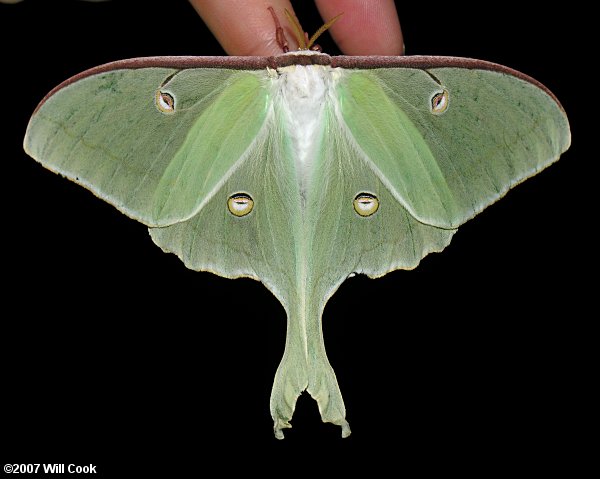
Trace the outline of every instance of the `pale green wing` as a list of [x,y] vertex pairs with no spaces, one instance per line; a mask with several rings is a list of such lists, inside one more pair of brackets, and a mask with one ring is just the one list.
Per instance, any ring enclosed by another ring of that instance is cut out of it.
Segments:
[[[289,135],[282,127],[281,112],[275,113],[271,104],[264,127],[246,153],[246,159],[235,172],[219,185],[211,199],[189,220],[165,227],[150,228],[151,237],[165,251],[177,254],[189,269],[201,271],[210,271],[228,278],[250,277],[264,282],[286,308],[290,304],[289,292],[295,290],[296,247],[298,230],[298,219],[302,216],[300,195],[297,186],[297,174],[295,170]],[[235,216],[229,208],[229,200],[239,195],[245,195],[252,200],[252,206],[244,216]]]
[[338,88],[341,115],[364,159],[384,182],[392,194],[420,222],[447,228],[457,227],[499,198],[511,187],[554,162],[570,145],[570,135],[567,117],[558,102],[539,85],[508,73],[504,67],[499,71],[472,68],[439,67],[426,69],[406,68],[381,68],[345,71]]
[[157,67],[127,68],[128,64],[122,61],[117,68],[105,68],[59,87],[42,102],[30,120],[25,140],[25,150],[44,166],[81,184],[129,216],[146,224],[155,226],[170,224],[192,216],[244,159],[244,154],[263,125],[267,92],[263,84],[265,73],[214,68],[198,68],[182,69]]
[[[335,109],[331,107],[325,116],[324,135],[321,145],[320,156],[312,180],[307,211],[311,232],[308,262],[311,266],[313,293],[324,301],[331,296],[339,284],[352,273],[363,273],[376,278],[396,269],[414,269],[424,256],[432,252],[439,252],[449,244],[455,229],[443,229],[417,221],[403,204],[397,201],[385,180],[375,173],[360,151],[356,149],[354,137],[336,114]],[[361,213],[356,201],[362,197],[370,198],[373,203],[372,210]]]

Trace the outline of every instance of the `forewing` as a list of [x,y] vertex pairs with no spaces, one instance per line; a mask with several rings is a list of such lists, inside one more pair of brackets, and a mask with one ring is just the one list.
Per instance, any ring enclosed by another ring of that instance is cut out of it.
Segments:
[[149,225],[166,225],[188,218],[196,212],[244,159],[245,155],[264,122],[266,90],[262,72],[215,68],[176,68],[162,67],[129,68],[121,61],[117,67],[103,70],[66,83],[43,101],[31,118],[25,140],[25,150],[44,166],[81,184],[131,217]]
[[[457,227],[505,194],[508,189],[554,162],[570,145],[570,133],[566,114],[552,95],[534,82],[512,74],[505,68],[497,71],[488,63],[485,69],[444,66],[435,68],[435,60],[430,68],[391,67],[347,71],[339,84],[340,111],[358,149],[395,198],[420,222],[445,228]],[[446,65],[451,65],[453,59],[443,59]],[[445,94],[447,103],[439,106]]]

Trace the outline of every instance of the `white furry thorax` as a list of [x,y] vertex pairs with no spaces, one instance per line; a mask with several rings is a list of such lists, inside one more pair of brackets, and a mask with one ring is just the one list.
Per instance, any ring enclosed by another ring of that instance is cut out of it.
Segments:
[[286,131],[290,136],[296,157],[296,161],[300,176],[306,178],[311,168],[312,161],[316,154],[316,148],[319,148],[323,125],[323,115],[325,106],[336,100],[333,91],[338,74],[330,66],[316,65],[292,65],[278,68],[274,81],[276,85],[276,100],[283,113]]

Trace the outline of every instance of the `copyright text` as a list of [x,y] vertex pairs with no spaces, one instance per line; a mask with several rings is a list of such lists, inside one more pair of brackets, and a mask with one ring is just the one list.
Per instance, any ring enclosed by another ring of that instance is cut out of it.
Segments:
[[96,465],[90,464],[86,465],[68,464],[69,465],[61,464],[4,464],[4,473],[27,474],[43,473],[50,474],[64,473],[87,474],[97,474]]

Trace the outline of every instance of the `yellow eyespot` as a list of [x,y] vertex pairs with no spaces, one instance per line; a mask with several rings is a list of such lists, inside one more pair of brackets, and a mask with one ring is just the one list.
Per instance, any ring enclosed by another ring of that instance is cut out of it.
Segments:
[[353,202],[354,209],[359,216],[367,217],[372,215],[378,210],[379,206],[379,200],[373,195],[366,193],[361,193],[356,196]]
[[252,211],[254,204],[253,200],[248,194],[238,193],[240,194],[235,194],[229,197],[227,204],[229,210],[231,214],[238,217],[242,217],[248,215]]
[[431,102],[432,113],[437,114],[441,114],[447,109],[449,100],[448,92],[449,91],[445,90],[436,94],[432,97]]
[[156,93],[156,100],[155,102],[158,109],[160,111],[167,114],[174,113],[175,111],[175,102],[174,98],[171,94],[158,90]]

